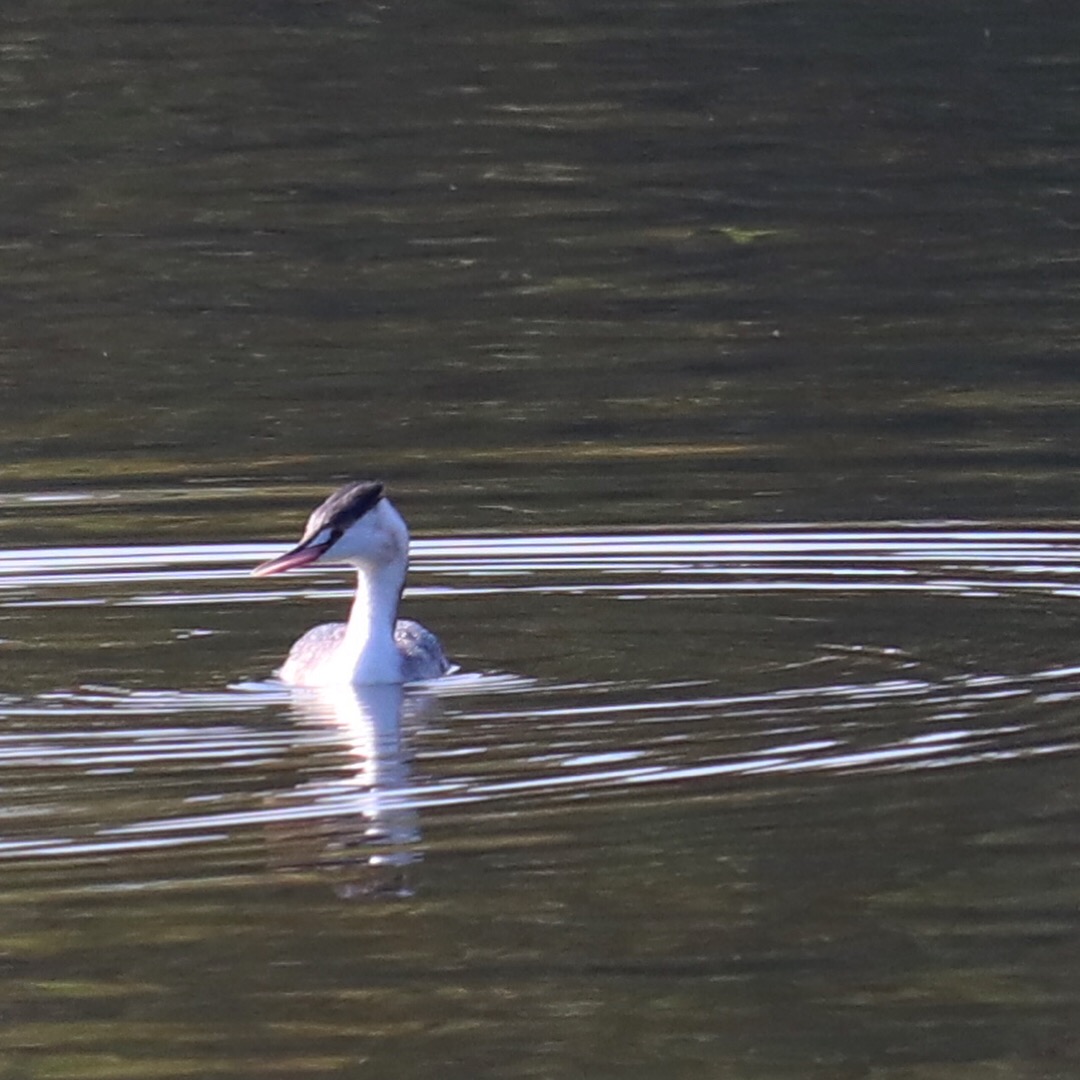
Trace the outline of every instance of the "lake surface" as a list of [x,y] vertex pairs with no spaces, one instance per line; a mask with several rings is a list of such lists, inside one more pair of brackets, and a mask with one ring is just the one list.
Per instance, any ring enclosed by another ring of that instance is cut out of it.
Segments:
[[[45,2],[0,15],[0,112],[4,118],[0,267],[0,1078],[253,1077],[699,1077],[944,1080],[1075,1077],[1080,868],[1074,853],[1080,788],[1077,273],[1080,14],[1009,5],[591,2],[480,6]],[[294,637],[345,609],[352,583],[332,568],[254,581],[250,568],[294,540],[309,510],[343,480],[382,477],[416,535],[405,612],[437,630],[460,671],[428,686],[295,695],[271,677]]]
[[[1071,940],[1079,887],[1066,862],[1078,807],[1080,669],[1064,646],[1080,586],[1080,532],[868,529],[437,539],[417,542],[410,608],[441,629],[464,670],[430,686],[296,694],[265,678],[296,610],[299,625],[346,594],[329,573],[299,574],[268,590],[246,576],[268,545],[61,548],[0,555],[0,590],[15,676],[38,691],[5,698],[0,754],[7,808],[0,848],[7,947],[8,1061],[28,1075],[351,1074],[425,1075],[439,1063],[514,1075],[648,1075],[665,1061],[680,1074],[825,1075],[853,1057],[948,1073],[1018,1051],[1052,1060],[1072,1038]],[[232,683],[217,674],[226,656],[248,663]]]

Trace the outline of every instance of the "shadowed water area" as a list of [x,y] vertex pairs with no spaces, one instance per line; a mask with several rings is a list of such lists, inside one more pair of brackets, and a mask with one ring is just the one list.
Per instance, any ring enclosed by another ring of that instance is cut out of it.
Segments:
[[[1074,1077],[1077,1003],[1080,527],[1076,524],[1078,16],[1033,5],[810,3],[241,4],[45,2],[0,13],[0,966],[0,1080],[150,1077],[704,1077],[908,1080]],[[309,511],[340,481],[380,476],[415,533],[403,613],[435,629],[460,670],[428,686],[294,693],[271,674],[298,634],[346,611],[353,582],[329,566],[255,581],[249,569],[294,542]]]

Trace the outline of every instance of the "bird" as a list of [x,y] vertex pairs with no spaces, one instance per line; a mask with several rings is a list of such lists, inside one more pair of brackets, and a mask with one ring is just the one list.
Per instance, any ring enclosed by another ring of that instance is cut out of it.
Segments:
[[340,487],[311,513],[299,543],[294,548],[253,568],[252,575],[263,577],[314,564],[342,563],[356,567],[357,587],[348,622],[325,623],[309,630],[295,642],[277,675],[285,683],[302,688],[347,685],[396,684],[430,680],[449,673],[452,668],[436,635],[413,620],[396,618],[408,566],[409,532],[404,520],[385,494],[380,481],[356,481]]

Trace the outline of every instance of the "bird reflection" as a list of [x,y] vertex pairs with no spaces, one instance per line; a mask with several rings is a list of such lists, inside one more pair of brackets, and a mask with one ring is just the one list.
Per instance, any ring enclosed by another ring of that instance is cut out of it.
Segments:
[[406,897],[412,895],[410,870],[419,857],[420,830],[417,811],[408,795],[409,767],[404,748],[403,727],[438,707],[430,695],[404,689],[399,683],[362,686],[345,685],[295,693],[293,707],[309,728],[328,729],[336,736],[334,750],[345,744],[351,762],[350,775],[337,779],[306,782],[274,797],[275,809],[270,842],[278,869],[315,870],[332,878],[335,891],[344,898]]

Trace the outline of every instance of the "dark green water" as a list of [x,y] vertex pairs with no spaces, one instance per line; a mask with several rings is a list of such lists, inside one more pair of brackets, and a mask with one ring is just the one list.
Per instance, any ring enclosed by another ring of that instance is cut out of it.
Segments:
[[[153,1077],[700,1077],[928,1080],[1071,1077],[1077,1072],[1079,725],[1075,635],[1080,536],[1076,529],[1080,15],[1039,5],[812,3],[106,3],[47,0],[0,12],[0,1065],[0,1080]],[[407,612],[436,629],[463,670],[434,691],[295,699],[268,678],[294,637],[345,607],[350,583],[334,571],[253,582],[247,570],[295,536],[307,512],[339,481],[383,477],[417,535]]]

